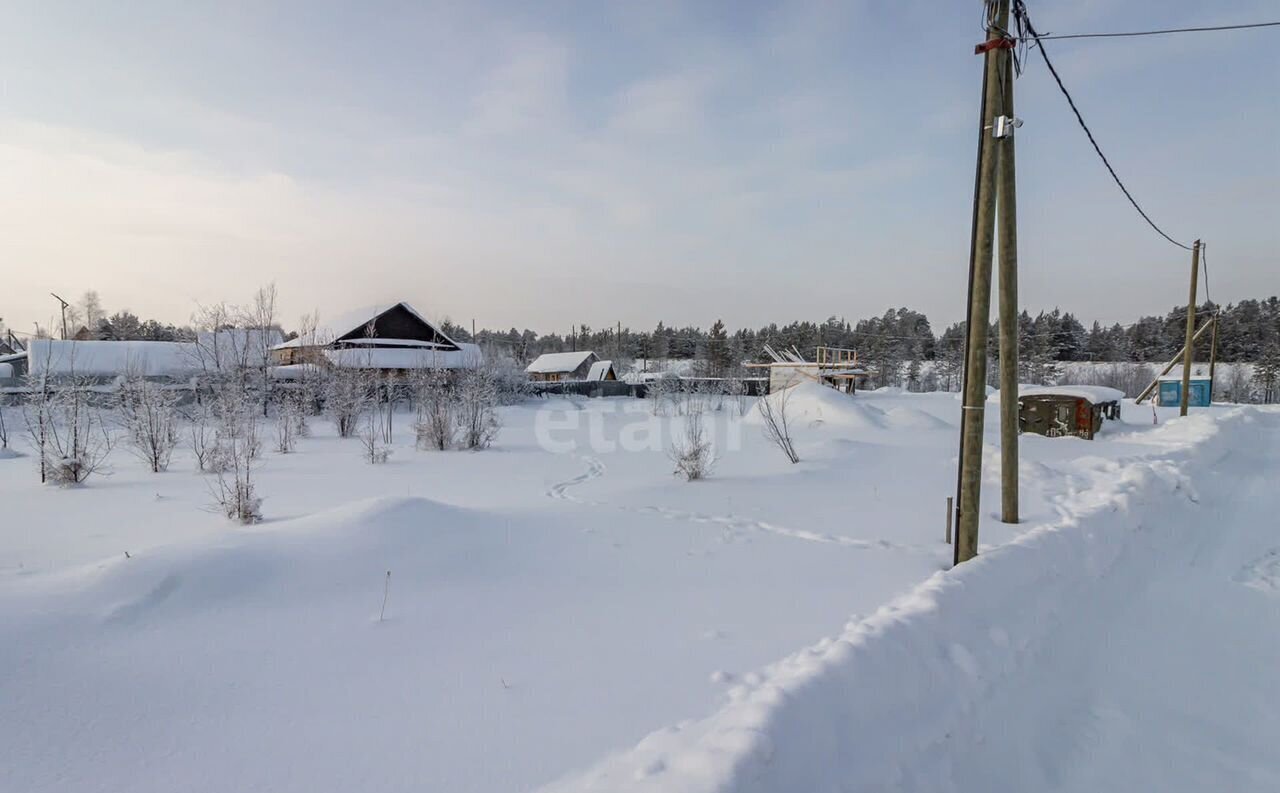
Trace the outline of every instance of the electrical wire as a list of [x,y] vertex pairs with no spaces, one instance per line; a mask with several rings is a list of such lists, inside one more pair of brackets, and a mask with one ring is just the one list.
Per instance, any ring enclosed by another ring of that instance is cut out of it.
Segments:
[[1137,37],[1185,33],[1223,31],[1275,27],[1280,26],[1280,21],[1230,25],[1180,28],[1125,32],[1038,35],[1033,33],[1025,38],[1037,41],[1048,40]]
[[1014,13],[1025,26],[1026,31],[1034,41],[1048,70],[1067,101],[1079,124],[1084,131],[1090,142],[1115,182],[1132,205],[1147,223],[1161,236],[1174,245],[1185,250],[1191,250],[1190,246],[1177,241],[1159,227],[1142,208],[1119,177],[1108,159],[1101,149],[1092,132],[1084,120],[1074,100],[1051,61],[1043,44],[1043,38],[1038,35],[1027,13],[1023,0],[1014,0]]

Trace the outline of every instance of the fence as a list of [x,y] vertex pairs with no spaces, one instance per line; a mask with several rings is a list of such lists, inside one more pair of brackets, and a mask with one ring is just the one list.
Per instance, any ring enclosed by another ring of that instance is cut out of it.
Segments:
[[[649,386],[644,383],[630,383],[622,381],[562,381],[558,382],[539,382],[530,384],[531,391],[539,396],[558,395],[575,395],[593,398],[606,397],[622,397],[645,398]],[[730,381],[720,378],[682,378],[668,378],[664,383],[664,388],[673,393],[685,393],[699,391],[706,393],[724,393],[724,388]],[[768,380],[764,378],[746,378],[739,380],[748,396],[759,396],[768,393]]]

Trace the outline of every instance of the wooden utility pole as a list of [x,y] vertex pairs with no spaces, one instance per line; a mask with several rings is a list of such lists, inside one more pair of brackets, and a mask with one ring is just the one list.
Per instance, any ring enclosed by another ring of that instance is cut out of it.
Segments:
[[[1019,412],[1018,388],[1019,332],[1018,322],[1016,193],[1014,134],[1008,134],[994,142],[1000,150],[998,162],[999,293],[998,302],[999,326],[999,361],[1001,444],[1001,520],[1005,523],[1017,523],[1019,519]],[[1013,98],[1014,78],[1011,60],[1005,51],[1001,51],[1003,115],[1011,121],[1015,118]]]
[[1211,320],[1212,326],[1209,377],[1209,402],[1212,406],[1215,388],[1216,362],[1216,356],[1218,337],[1218,328],[1219,314],[1216,310]]
[[1200,240],[1196,240],[1193,245],[1192,252],[1192,262],[1185,336],[1186,340],[1183,352],[1183,368],[1180,404],[1180,416],[1186,416],[1188,412],[1191,372],[1194,348],[1196,306],[1200,248],[1201,244]]
[[64,340],[68,339],[68,330],[66,320],[66,311],[70,304],[59,296],[53,293],[49,293],[61,304],[61,313],[62,339]]
[[971,248],[970,283],[963,399],[962,404],[960,457],[954,563],[958,564],[977,556],[986,384],[987,351],[996,204],[996,174],[1000,147],[994,144],[993,131],[996,118],[1003,115],[1001,63],[1007,62],[1008,50],[1004,46],[1009,14],[1009,0],[995,0],[995,17],[988,20],[988,42],[981,47],[985,49],[983,108],[980,123],[980,148],[974,212],[973,243]]

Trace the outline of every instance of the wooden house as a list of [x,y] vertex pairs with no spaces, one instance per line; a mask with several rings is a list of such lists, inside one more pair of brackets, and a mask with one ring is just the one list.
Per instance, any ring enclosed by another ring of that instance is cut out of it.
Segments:
[[[590,351],[573,352],[544,353],[526,367],[526,372],[531,380],[538,382],[582,381],[589,379],[595,365],[602,362],[594,352]],[[616,379],[616,373],[612,378],[603,376],[594,379]],[[609,362],[608,373],[613,371],[611,362]]]
[[278,367],[306,364],[360,369],[403,370],[431,368],[452,369],[476,368],[484,360],[477,345],[456,342],[405,302],[381,306],[342,316],[311,332],[272,347],[272,356]]
[[1027,387],[1019,391],[1019,428],[1021,432],[1028,432],[1051,437],[1077,437],[1092,440],[1102,427],[1103,419],[1119,420],[1120,416],[1120,401],[1124,394],[1116,389],[1098,386],[1059,386],[1055,387]]

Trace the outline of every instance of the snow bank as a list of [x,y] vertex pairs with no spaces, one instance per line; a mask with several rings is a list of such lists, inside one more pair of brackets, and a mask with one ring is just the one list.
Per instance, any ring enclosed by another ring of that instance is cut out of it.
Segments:
[[[856,397],[816,383],[803,382],[764,397],[778,412],[785,398],[789,422],[795,427],[814,427],[822,425],[855,429],[880,429],[885,427],[884,411],[860,403]],[[746,423],[761,425],[763,421],[758,404],[743,418]]]
[[[939,573],[867,618],[848,623],[843,633],[779,661],[729,691],[729,703],[710,717],[653,733],[629,751],[543,789],[547,793],[662,791],[666,793],[953,789],[945,744],[970,726],[976,705],[1049,641],[1070,614],[1063,607],[1084,599],[1147,532],[1151,505],[1172,512],[1193,495],[1186,474],[1192,446],[1205,445],[1195,456],[1210,456],[1250,434],[1251,409],[1239,409],[1216,421],[1205,414],[1172,421],[1152,432],[1176,447],[1172,454],[1123,462],[1092,460],[1082,466],[1092,479],[1061,505],[1061,517],[985,554],[955,570]],[[831,406],[815,393],[797,392],[806,409]]]
[[[794,428],[814,428],[821,427],[862,430],[935,429],[951,426],[947,421],[917,408],[897,404],[885,410],[875,404],[876,397],[869,398],[865,395],[852,395],[815,383],[803,382],[765,397],[778,410],[785,395],[789,419]],[[744,418],[745,422],[755,425],[763,423],[758,404]],[[875,395],[880,396],[881,392],[876,390]]]

